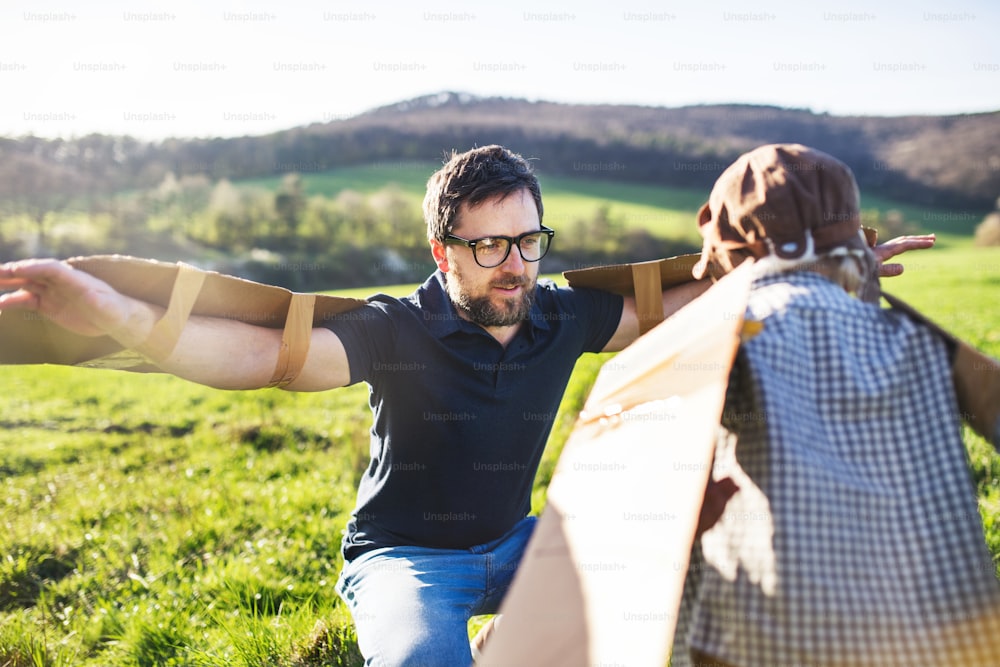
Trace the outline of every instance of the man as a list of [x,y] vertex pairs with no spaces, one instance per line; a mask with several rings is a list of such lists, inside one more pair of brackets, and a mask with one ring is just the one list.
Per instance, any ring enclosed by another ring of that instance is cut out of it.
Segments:
[[[469,664],[468,617],[495,611],[515,571],[534,522],[528,515],[533,477],[573,365],[581,353],[620,350],[640,335],[635,300],[595,290],[560,288],[535,282],[554,232],[542,226],[543,205],[537,180],[526,160],[502,147],[489,146],[454,155],[430,180],[424,205],[430,248],[438,269],[416,292],[403,300],[377,295],[363,308],[313,330],[303,368],[284,388],[299,391],[324,390],[364,381],[370,385],[373,416],[370,464],[360,484],[357,505],[343,542],[345,565],[338,588],[355,618],[361,651],[370,665]],[[61,262],[30,260],[0,267],[0,287],[18,291],[0,296],[0,307],[36,310],[76,333],[111,336],[124,346],[151,354],[162,370],[210,386],[233,389],[259,388],[269,384],[280,353],[282,331],[204,317],[190,317],[171,352],[146,343],[164,309],[121,296],[106,284]],[[667,317],[705,290],[705,283],[691,282],[663,292],[663,311]],[[910,237],[882,246],[883,258],[934,243],[931,237]]]
[[[875,258],[860,233],[857,185],[849,169],[830,155],[798,145],[763,146],[739,158],[718,180],[699,218],[705,245],[694,275],[720,277],[750,257],[756,264],[746,319],[762,322],[761,332],[742,344],[731,376],[712,475],[737,487],[719,521],[703,534],[693,554],[674,646],[673,665],[732,666],[809,664],[818,666],[995,665],[1000,651],[1000,587],[985,542],[964,448],[948,350],[939,335],[900,312],[879,308]],[[851,292],[870,295],[870,303],[850,296]]]

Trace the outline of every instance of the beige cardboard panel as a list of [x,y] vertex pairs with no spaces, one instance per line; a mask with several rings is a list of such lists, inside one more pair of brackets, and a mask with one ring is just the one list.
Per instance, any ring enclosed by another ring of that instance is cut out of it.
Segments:
[[[571,286],[593,288],[625,295],[631,295],[635,293],[633,281],[633,264],[617,264],[565,271],[563,275]],[[656,265],[659,270],[661,285],[665,288],[694,280],[691,272],[701,254],[687,254],[640,263],[643,264]]]

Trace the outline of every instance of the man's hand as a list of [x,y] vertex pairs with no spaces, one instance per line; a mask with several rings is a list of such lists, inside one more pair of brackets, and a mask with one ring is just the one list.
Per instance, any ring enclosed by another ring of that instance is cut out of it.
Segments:
[[148,331],[130,331],[130,320],[136,317],[131,301],[100,280],[61,261],[49,259],[30,259],[0,265],[0,290],[8,290],[0,296],[0,309],[20,309],[35,312],[46,317],[58,325],[77,334],[89,336],[112,335],[127,345],[135,345],[143,341],[132,339],[148,334]]
[[884,264],[887,260],[895,256],[911,250],[931,248],[937,239],[933,233],[926,235],[913,235],[897,237],[876,246],[872,249],[879,261],[879,277],[894,277],[903,273],[904,269],[903,264]]

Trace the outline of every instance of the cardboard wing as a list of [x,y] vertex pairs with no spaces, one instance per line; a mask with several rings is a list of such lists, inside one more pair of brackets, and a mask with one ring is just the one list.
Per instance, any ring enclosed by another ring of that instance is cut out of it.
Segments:
[[635,294],[634,274],[637,270],[644,272],[648,271],[657,278],[661,288],[665,288],[694,280],[691,271],[700,258],[700,253],[682,255],[645,262],[611,265],[605,265],[565,271],[563,275],[571,286],[590,287],[625,295]]
[[992,359],[967,343],[959,339],[902,300],[882,291],[882,296],[893,309],[928,327],[945,341],[951,352],[953,381],[962,419],[977,433],[1000,450],[1000,360]]
[[751,281],[748,262],[604,365],[561,456],[547,493],[547,503],[502,608],[503,621],[485,646],[481,664],[559,666],[609,664],[661,667],[667,663],[691,550],[713,458],[715,435],[722,413],[730,369],[737,350]]
[[640,333],[644,334],[660,323],[665,318],[662,303],[662,291],[669,287],[693,281],[692,269],[700,258],[700,254],[688,254],[644,262],[591,267],[563,272],[570,286],[594,288],[635,297],[640,329]]
[[[284,328],[290,311],[300,296],[307,296],[312,305],[312,321],[315,326],[334,315],[352,310],[364,304],[364,300],[322,295],[299,295],[288,290],[210,271],[203,271],[187,265],[116,255],[79,257],[68,260],[69,264],[106,282],[123,294],[165,307],[174,302],[187,300],[191,314],[221,317],[273,328]],[[159,370],[134,355],[123,354],[122,346],[109,337],[90,337],[74,334],[33,313],[17,310],[0,311],[0,364],[53,364],[124,368],[140,372],[153,372]]]

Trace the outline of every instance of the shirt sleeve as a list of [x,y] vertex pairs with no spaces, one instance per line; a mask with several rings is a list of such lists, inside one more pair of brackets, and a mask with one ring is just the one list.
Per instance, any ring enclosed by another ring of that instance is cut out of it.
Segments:
[[337,315],[323,325],[337,335],[344,347],[348,358],[350,376],[349,385],[364,381],[369,381],[378,363],[386,358],[394,348],[396,328],[394,320],[389,310],[389,304],[374,297],[369,303],[358,309]]
[[564,306],[569,312],[573,313],[584,329],[584,352],[601,352],[613,336],[621,320],[625,300],[621,295],[590,288],[575,288],[567,287],[559,290],[564,300]]

